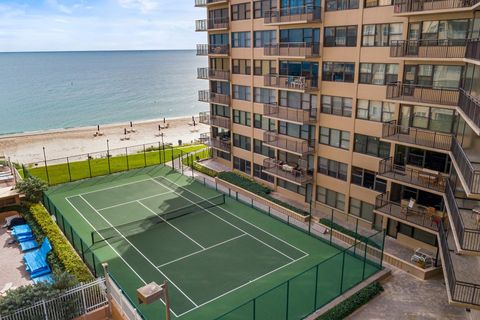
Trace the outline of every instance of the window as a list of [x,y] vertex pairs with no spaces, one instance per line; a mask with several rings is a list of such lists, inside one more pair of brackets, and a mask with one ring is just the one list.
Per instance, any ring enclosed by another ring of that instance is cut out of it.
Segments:
[[223,33],[221,34],[210,34],[209,37],[209,42],[212,47],[226,45],[229,43],[229,34],[227,33]]
[[263,172],[264,167],[258,164],[254,163],[253,170],[253,174],[254,176],[266,181],[270,183],[273,183],[274,181],[274,177],[268,174]]
[[[297,43],[318,44],[320,41],[320,29],[305,28],[301,29],[284,29],[280,30],[280,43]],[[317,50],[312,53],[318,53],[318,48],[313,48]]]
[[345,82],[353,83],[354,77],[355,63],[330,62],[323,62],[323,73],[322,78],[324,81]]
[[265,17],[267,11],[275,10],[277,7],[277,0],[262,0],[260,1],[254,1],[253,6],[254,4],[254,19],[262,18]]
[[254,139],[254,153],[260,154],[267,157],[272,158],[276,157],[275,156],[275,152],[274,149],[271,148],[263,145],[263,141],[262,140]]
[[250,11],[250,3],[248,2],[249,3],[244,3],[231,6],[232,15],[232,19],[233,21],[250,19],[251,18]]
[[269,74],[275,74],[276,72],[276,61],[272,60],[254,60],[254,75],[261,76]]
[[331,207],[333,207],[343,211],[345,206],[345,195],[341,193],[330,190],[317,185],[317,192],[316,199],[317,201],[325,204]]
[[281,60],[279,65],[280,67],[280,75],[297,76],[302,76],[311,81],[311,87],[318,87],[318,63],[314,62],[302,61],[303,62],[297,61],[287,61]]
[[250,48],[251,46],[250,32],[232,32],[232,47],[235,48]]
[[275,120],[263,117],[261,114],[256,114],[255,112],[254,117],[254,127],[260,129],[262,129],[268,131],[275,131]]
[[363,25],[363,31],[362,46],[367,47],[382,47],[389,46],[393,40],[394,41],[402,40],[402,35],[403,23],[395,23],[393,24],[377,24]]
[[279,121],[279,128],[278,132],[281,134],[286,135],[297,138],[308,140],[310,139],[311,131],[313,134],[314,130],[314,126],[306,125],[301,125],[283,121]]
[[[442,40],[441,43],[457,43],[460,45],[464,45],[464,40],[468,38],[469,30],[469,19],[463,19],[461,20],[427,21],[412,23],[409,26],[409,40],[415,40],[419,39],[426,40],[434,40],[431,42],[435,44],[435,40]],[[447,42],[445,40],[451,40]]]
[[251,113],[249,112],[241,111],[237,110],[233,110],[234,114],[233,112],[234,117],[233,120],[234,123],[243,125],[247,126],[251,126]]
[[249,137],[238,134],[233,134],[233,138],[234,146],[248,151],[251,151],[251,138]]
[[234,169],[236,169],[249,175],[251,174],[251,162],[247,160],[242,159],[237,157],[233,157],[233,165]]
[[377,7],[382,6],[387,6],[392,5],[392,0],[365,0],[365,8]]
[[437,239],[436,235],[430,233],[413,227],[409,225],[399,222],[398,223],[398,232],[407,236],[418,240],[431,245],[432,246],[437,246]]
[[227,152],[225,152],[218,150],[214,149],[214,154],[215,156],[223,159],[229,161],[231,161],[231,154]]
[[370,222],[374,222],[375,214],[373,211],[374,209],[374,205],[357,199],[351,197],[350,200],[350,208],[349,210],[350,214],[354,215]]
[[324,30],[324,47],[355,47],[357,42],[357,26],[343,26],[339,27],[326,27]]
[[353,99],[351,98],[332,96],[322,96],[322,101],[321,112],[323,113],[337,115],[347,117],[351,117],[352,113],[352,103]]
[[318,160],[318,172],[322,174],[326,175],[345,181],[347,181],[347,177],[348,165],[344,163],[329,159],[321,157],[319,157]]
[[440,153],[422,149],[403,146],[397,144],[395,147],[395,164],[401,166],[410,165],[428,169],[445,173],[449,173],[451,166],[451,160],[448,154]]
[[233,69],[232,67],[233,74],[237,74],[250,75],[251,73],[251,60],[241,59],[232,59],[232,63]]
[[354,152],[361,153],[384,159],[390,157],[390,143],[385,142],[376,137],[368,136],[359,134],[355,134]]
[[320,127],[320,132],[319,143],[342,149],[348,150],[350,142],[350,132],[333,129],[325,127]]
[[265,88],[254,87],[254,101],[258,103],[266,103],[264,104],[272,103],[276,102],[276,90]]
[[351,183],[357,185],[380,192],[386,192],[387,183],[386,180],[378,178],[375,172],[371,171],[361,168],[352,166]]
[[211,114],[215,116],[218,116],[230,118],[230,107],[221,105],[213,104],[211,104]]
[[337,11],[353,9],[358,9],[359,7],[359,0],[326,0],[325,2],[326,6],[325,11]]
[[288,181],[278,178],[277,179],[277,185],[282,188],[286,189],[290,191],[301,195],[305,195],[306,194],[306,190],[305,187],[299,186]]
[[268,46],[276,43],[276,31],[274,30],[269,30],[265,31],[254,31],[254,47],[257,48]]
[[[456,89],[459,87],[462,74],[462,66],[442,65],[418,65],[417,80],[416,84],[428,87],[439,88],[452,88]],[[405,77],[412,75],[405,73]],[[415,69],[415,66],[411,66],[411,67]]]
[[249,101],[251,101],[251,92],[250,87],[247,86],[233,85],[233,99]]
[[[317,106],[317,96],[312,94],[305,93],[301,93],[289,91],[280,91],[280,105],[286,107],[298,109],[311,110],[315,110]],[[314,114],[312,114],[312,117],[317,116]]]
[[357,119],[361,119],[380,122],[388,122],[393,120],[394,113],[395,109],[395,104],[390,102],[386,102],[370,100],[359,99],[357,102]]
[[397,82],[398,78],[398,64],[389,64],[367,63],[360,63],[360,74],[359,83],[367,84],[380,85],[385,85],[389,83]]

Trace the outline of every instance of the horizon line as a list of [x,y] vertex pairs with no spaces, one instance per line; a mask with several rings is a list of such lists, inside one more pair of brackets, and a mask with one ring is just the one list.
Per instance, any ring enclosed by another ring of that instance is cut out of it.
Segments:
[[98,52],[138,52],[143,51],[141,52],[150,51],[152,52],[157,51],[193,51],[197,49],[193,48],[191,49],[117,49],[107,50],[109,49],[103,50],[96,49],[88,50],[56,50],[50,51],[46,50],[32,51],[0,51],[0,54],[21,53],[75,53]]

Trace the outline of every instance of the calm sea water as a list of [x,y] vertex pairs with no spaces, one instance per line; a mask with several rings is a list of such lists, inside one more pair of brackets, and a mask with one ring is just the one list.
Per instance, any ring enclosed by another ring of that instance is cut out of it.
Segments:
[[208,109],[208,104],[197,102],[198,90],[208,88],[207,81],[196,80],[196,68],[207,64],[206,59],[195,55],[194,51],[119,51],[115,52],[68,52],[46,53],[0,53],[0,134],[82,126],[169,117],[189,116]]

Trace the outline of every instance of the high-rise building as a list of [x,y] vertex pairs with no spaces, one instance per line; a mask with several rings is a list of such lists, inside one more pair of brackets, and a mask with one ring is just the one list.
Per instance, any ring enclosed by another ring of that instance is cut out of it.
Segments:
[[480,310],[480,10],[479,0],[228,0],[195,0],[195,6],[207,8],[207,19],[196,21],[196,30],[208,32],[208,44],[197,45],[197,54],[208,56],[208,68],[198,68],[198,77],[209,81],[209,90],[199,92],[199,99],[210,104],[210,113],[201,113],[201,121],[212,126],[207,140],[214,150],[214,159],[229,168],[243,172],[268,185],[284,197],[298,203],[311,203],[317,210],[332,209],[339,218],[359,220],[364,228],[385,229],[390,241],[406,248],[420,248],[430,253],[443,269],[450,304]]

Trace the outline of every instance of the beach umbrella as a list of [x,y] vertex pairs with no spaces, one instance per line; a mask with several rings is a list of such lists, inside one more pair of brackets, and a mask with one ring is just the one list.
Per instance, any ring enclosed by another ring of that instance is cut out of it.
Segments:
[[193,119],[193,125],[195,128],[196,124],[195,119]]
[[97,131],[100,131],[100,127],[101,126],[97,125]]
[[124,135],[128,134],[127,133],[127,129],[125,127],[124,129]]
[[130,123],[130,127],[133,127],[133,124],[131,120]]
[[166,120],[164,116],[163,121],[163,123],[166,123]]

